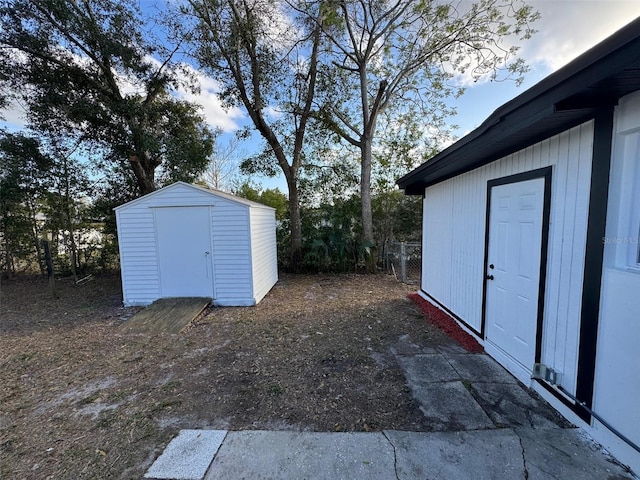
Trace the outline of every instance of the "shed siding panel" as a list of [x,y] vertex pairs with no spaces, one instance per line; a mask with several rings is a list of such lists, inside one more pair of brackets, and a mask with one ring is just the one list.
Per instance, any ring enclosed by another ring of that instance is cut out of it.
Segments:
[[123,304],[128,305],[144,305],[152,302],[160,296],[160,284],[157,260],[157,246],[155,236],[155,226],[153,212],[148,206],[142,203],[137,203],[129,208],[116,211],[123,290]]
[[155,207],[168,206],[172,207],[175,206],[211,205],[221,201],[219,198],[205,191],[198,190],[185,185],[176,185],[175,187],[162,192],[162,194],[151,198],[146,201],[146,205]]
[[593,135],[593,123],[589,122],[477,169],[425,189],[423,229],[423,264],[422,289],[434,297],[477,331],[481,330],[487,188],[487,181],[553,165],[548,261],[547,284],[545,295],[543,361],[562,373],[563,386],[573,392],[577,359],[577,344],[584,263]]
[[275,213],[275,210],[259,209],[251,209],[251,237],[253,280],[254,295],[257,302],[261,300],[278,280]]
[[251,259],[249,225],[249,207],[223,199],[217,202],[215,207],[211,209],[211,219],[213,243],[215,291],[215,301],[228,303],[232,299],[253,299],[251,280]]

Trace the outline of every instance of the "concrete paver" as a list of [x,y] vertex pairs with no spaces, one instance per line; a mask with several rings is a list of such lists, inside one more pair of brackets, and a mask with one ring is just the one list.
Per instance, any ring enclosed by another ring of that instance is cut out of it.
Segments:
[[475,355],[469,352],[465,349],[459,344],[455,342],[450,342],[452,343],[447,343],[439,345],[435,347],[438,352],[446,356],[451,355],[460,354]]
[[415,399],[420,404],[420,409],[428,420],[433,431],[449,431],[472,430],[494,428],[494,424],[491,420],[470,394],[466,387],[460,382],[443,382],[441,383],[433,383],[427,386],[415,386],[411,387]]
[[198,480],[202,479],[228,432],[217,430],[181,430],[178,436],[171,441],[161,455],[152,465],[144,476],[145,478],[187,480]]
[[493,359],[487,355],[481,354],[449,354],[446,358],[459,375],[465,380],[472,382],[501,383],[505,383],[518,384],[517,380]]
[[400,336],[398,340],[394,346],[390,347],[391,353],[394,355],[409,355],[422,354],[426,353],[431,354],[438,353],[435,347],[420,345],[411,342],[409,335],[405,335]]
[[510,429],[462,432],[436,432],[428,433],[391,431],[385,433],[395,448],[397,460],[397,478],[403,480],[425,479],[434,480],[472,479],[477,480],[512,480],[525,478],[522,450],[518,436]]
[[585,480],[622,480],[633,477],[622,469],[619,465],[582,431],[576,428],[566,429],[553,428],[545,429],[518,428],[514,430],[521,440],[523,448],[528,480],[576,479]]
[[395,356],[402,370],[409,385],[421,386],[435,382],[444,382],[461,380],[462,378],[443,356],[439,354],[421,354],[409,356]]
[[548,428],[558,426],[569,426],[568,422],[564,421],[560,415],[547,404],[535,398],[518,384],[490,383],[473,383],[471,388],[480,404],[496,426],[505,427],[518,427],[522,426],[536,428]]
[[381,433],[349,433],[266,431],[239,431],[229,433],[212,464],[205,478],[209,480],[270,479],[305,479],[347,480],[358,479],[387,480],[395,478],[393,447]]

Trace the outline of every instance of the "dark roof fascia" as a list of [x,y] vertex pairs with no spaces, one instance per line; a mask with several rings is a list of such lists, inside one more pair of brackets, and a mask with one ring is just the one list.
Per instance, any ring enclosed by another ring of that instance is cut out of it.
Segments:
[[[408,194],[424,194],[424,188],[478,167],[528,146],[593,118],[599,106],[615,104],[620,97],[640,88],[640,85],[635,85],[624,91],[608,91],[606,81],[623,71],[627,66],[640,61],[640,17],[608,38],[518,96],[497,109],[476,129],[397,181],[398,186]],[[513,143],[507,149],[491,148],[495,143],[506,139],[518,132],[522,132],[536,124],[543,126],[535,135]],[[544,121],[555,117],[560,118],[560,122],[549,122],[549,128],[544,127]]]

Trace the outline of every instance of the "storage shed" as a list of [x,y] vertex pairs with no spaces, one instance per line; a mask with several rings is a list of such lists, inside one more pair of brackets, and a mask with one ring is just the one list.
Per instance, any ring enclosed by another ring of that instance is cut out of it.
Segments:
[[485,347],[486,351],[519,379],[537,391],[571,421],[583,427],[621,461],[640,473],[640,301],[640,18],[495,111],[481,126],[398,181],[405,194],[423,195],[423,220],[421,296],[450,314]]
[[228,194],[180,182],[178,182],[115,208],[119,246],[124,306],[148,305],[160,297],[210,297],[216,306],[250,306],[258,303],[278,280],[277,263],[275,209]]

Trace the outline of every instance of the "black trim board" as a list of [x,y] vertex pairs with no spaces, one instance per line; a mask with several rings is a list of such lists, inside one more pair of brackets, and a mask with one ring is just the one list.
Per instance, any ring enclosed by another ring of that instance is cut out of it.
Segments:
[[[613,136],[614,106],[599,110],[595,118],[594,127],[593,151],[585,258],[582,297],[577,376],[576,397],[591,409],[593,400],[599,315],[604,248],[602,239],[605,235],[610,171]],[[580,407],[579,416],[588,423],[592,416]]]

